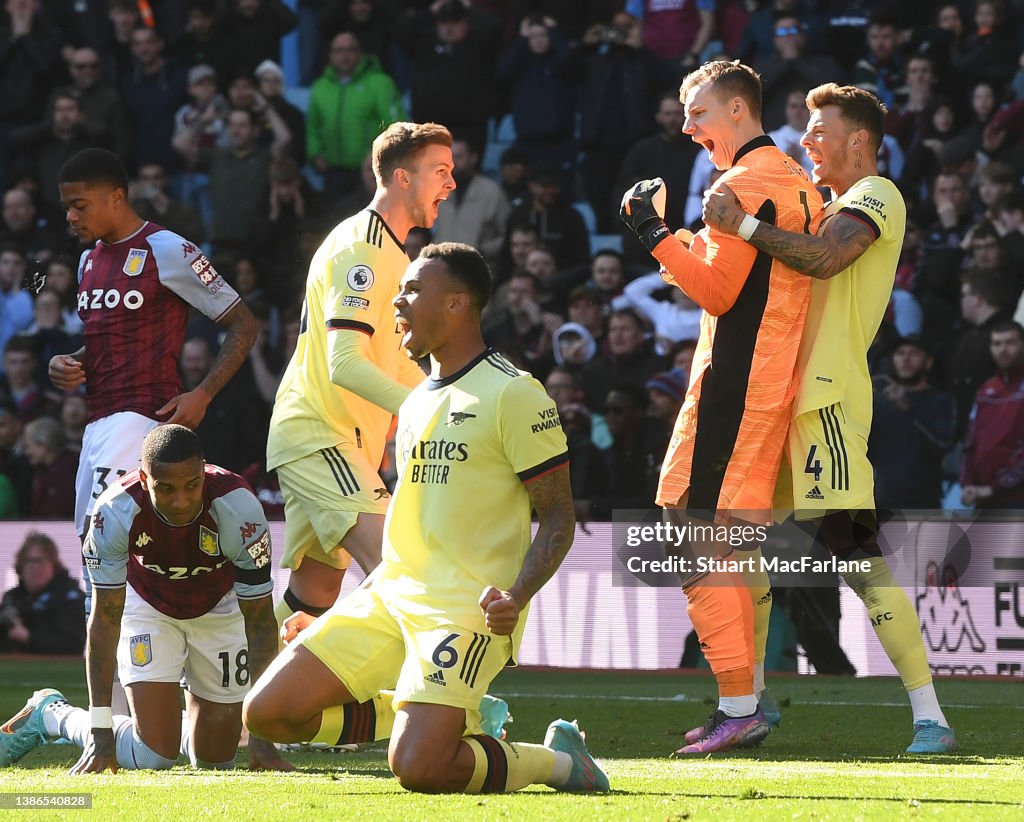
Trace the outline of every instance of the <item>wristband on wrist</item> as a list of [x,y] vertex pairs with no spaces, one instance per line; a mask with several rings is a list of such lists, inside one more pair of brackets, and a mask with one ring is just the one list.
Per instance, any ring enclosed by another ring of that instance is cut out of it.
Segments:
[[654,248],[666,237],[671,233],[664,221],[659,218],[656,222],[652,221],[648,227],[643,230],[639,237],[641,243],[649,252],[653,252]]
[[761,223],[758,219],[746,213],[738,228],[737,233],[744,241],[749,241],[751,237]]
[[112,720],[112,711],[111,707],[98,707],[90,706],[90,713],[91,727],[98,729],[112,729],[113,725]]

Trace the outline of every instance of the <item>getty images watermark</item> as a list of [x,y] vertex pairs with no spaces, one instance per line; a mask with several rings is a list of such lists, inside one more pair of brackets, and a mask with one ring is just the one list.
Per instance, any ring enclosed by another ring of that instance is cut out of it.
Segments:
[[[735,585],[737,575],[766,572],[773,587],[836,587],[848,575],[871,572],[870,554],[858,549],[834,557],[817,537],[818,525],[812,518],[787,520],[770,526],[736,519],[727,525],[692,520],[655,510],[615,510],[612,526],[612,583],[618,586],[673,587],[702,576],[711,584]],[[1024,627],[1024,511],[1002,512],[1000,516],[959,516],[936,510],[884,511],[876,527],[874,512],[859,512],[857,521],[860,534],[876,533],[875,540],[896,585],[913,589],[938,572],[946,590],[953,584],[961,588],[991,588],[1004,598],[1013,594]]]
[[[789,559],[778,555],[768,556],[753,549],[762,547],[768,540],[768,526],[739,525],[722,526],[662,523],[650,525],[627,524],[625,545],[628,549],[657,544],[667,551],[690,549],[690,554],[668,553],[658,560],[637,554],[625,556],[626,569],[632,574],[663,573],[683,575],[723,573],[727,574],[764,572],[771,574],[841,574],[870,571],[870,561],[856,559],[842,560],[832,556],[821,558],[806,555]],[[734,550],[726,556],[700,554],[700,543],[710,543]]]

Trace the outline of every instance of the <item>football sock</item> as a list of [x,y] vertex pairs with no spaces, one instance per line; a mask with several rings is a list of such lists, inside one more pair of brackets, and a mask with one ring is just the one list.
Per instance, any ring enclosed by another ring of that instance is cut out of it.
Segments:
[[[66,702],[54,702],[44,708],[42,716],[44,726],[47,736],[54,738],[63,738],[83,748],[87,746],[91,733],[91,717],[89,711],[75,707]],[[115,724],[125,717],[114,715]]]
[[[907,691],[917,691],[931,684],[932,679],[922,638],[917,614],[906,593],[896,582],[882,557],[870,557],[858,561],[868,562],[871,568],[866,572],[852,572],[845,575],[846,581],[864,603],[877,636],[887,654],[900,676]],[[933,710],[939,715],[923,717],[938,720],[941,714],[936,701]]]
[[759,696],[766,688],[765,679],[764,662],[763,661],[755,663],[754,672],[754,692]]
[[176,763],[176,759],[169,759],[152,750],[141,738],[134,727],[132,720],[128,717],[115,717],[114,722],[115,742],[118,764],[121,768],[130,769],[147,769],[160,770],[172,768]]
[[[739,715],[746,715],[756,710],[753,682],[754,674],[753,647],[753,604],[746,587],[711,583],[712,578],[705,579],[684,589],[688,603],[688,613],[700,641],[701,648],[718,682],[720,697],[752,697],[755,707]],[[725,582],[719,576],[717,583]]]
[[321,728],[309,743],[332,746],[376,741],[390,739],[396,714],[393,705],[393,692],[383,690],[371,700],[360,703],[350,703],[340,706],[332,706],[322,712]]
[[192,736],[192,728],[187,716],[183,715],[182,722],[180,753],[187,758],[194,768],[209,769],[230,769],[236,767],[236,758],[225,762],[209,762],[198,758],[195,752]]
[[472,749],[475,760],[473,775],[464,790],[468,794],[513,792],[531,784],[562,785],[568,780],[572,765],[571,757],[565,753],[555,751],[542,745],[500,741],[485,735],[474,735],[461,740]]
[[764,690],[764,666],[772,605],[772,594],[768,575],[762,568],[762,555],[759,547],[752,551],[742,553],[743,558],[752,557],[755,571],[744,571],[743,576],[749,590],[753,609],[753,648],[755,668],[755,694]]
[[223,762],[209,762],[194,757],[194,754],[190,759],[192,766],[198,769],[224,770],[236,768],[237,763],[235,759]]
[[[137,734],[131,716],[113,715],[116,757],[119,767],[127,769],[168,769],[175,765],[176,761],[162,756],[148,747]],[[63,738],[82,748],[88,747],[91,736],[91,717],[89,711],[71,706],[65,702],[59,702],[45,708],[42,716],[47,735]],[[206,767],[230,767],[225,763],[221,765],[209,765]]]
[[744,717],[752,715],[757,711],[758,705],[757,697],[753,695],[738,697],[731,697],[719,696],[718,710],[730,717]]
[[910,700],[913,713],[913,721],[934,720],[940,725],[946,727],[950,726],[942,711],[937,699],[933,682],[929,682],[925,685],[914,689],[908,689],[907,693]]

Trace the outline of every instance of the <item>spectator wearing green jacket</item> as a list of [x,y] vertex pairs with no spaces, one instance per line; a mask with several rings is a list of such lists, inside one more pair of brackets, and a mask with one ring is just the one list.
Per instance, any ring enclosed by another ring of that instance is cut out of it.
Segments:
[[334,198],[342,195],[359,185],[359,169],[364,158],[369,154],[374,137],[392,123],[406,119],[406,111],[396,85],[375,56],[364,54],[357,38],[351,32],[341,32],[332,39],[329,52],[329,61],[322,75],[312,85],[307,115],[307,154],[315,168],[324,175],[326,186]]

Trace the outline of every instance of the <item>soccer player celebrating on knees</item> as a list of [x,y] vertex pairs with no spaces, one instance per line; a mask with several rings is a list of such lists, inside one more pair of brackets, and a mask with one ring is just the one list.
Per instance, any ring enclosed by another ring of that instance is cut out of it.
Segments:
[[292,570],[287,591],[274,610],[281,625],[295,611],[318,616],[336,602],[351,555],[369,572],[380,562],[382,531],[389,494],[378,473],[391,420],[411,388],[423,381],[423,371],[401,351],[401,336],[393,318],[391,303],[408,262],[402,243],[413,226],[432,227],[440,204],[455,189],[450,134],[442,125],[399,123],[390,126],[374,140],[371,156],[378,189],[367,208],[336,226],[315,254],[308,275],[298,344],[285,372],[275,400],[268,443],[268,468],[277,470],[285,505],[285,547],[280,565]]
[[829,550],[841,559],[867,559],[870,571],[847,575],[846,581],[864,602],[878,638],[906,687],[913,711],[914,737],[908,753],[945,753],[956,749],[956,739],[937,700],[915,609],[890,572],[877,544],[872,469],[866,452],[872,414],[872,385],[866,356],[889,302],[905,228],[906,210],[901,194],[892,182],[878,175],[876,158],[883,134],[886,108],[874,95],[859,88],[828,83],[810,91],[805,101],[812,114],[801,143],[813,165],[813,180],[833,193],[817,234],[795,232],[757,220],[724,179],[705,198],[704,221],[725,233],[742,235],[755,248],[807,275],[811,288],[811,302],[797,360],[798,389],[786,446],[790,471],[783,472],[781,488],[793,487],[789,504],[800,518],[819,520],[819,533]]
[[[663,184],[656,180],[639,182],[623,197],[621,217],[662,266],[663,277],[705,309],[690,384],[662,468],[657,503],[665,508],[665,519],[698,534],[714,532],[707,525],[737,523],[767,524],[772,521],[772,497],[780,465],[793,391],[793,369],[811,285],[787,266],[731,236],[709,227],[693,237],[687,230],[673,236],[656,207]],[[708,561],[726,557],[733,549],[727,542],[690,539],[689,571],[682,579],[689,614],[719,686],[719,704],[705,726],[688,732],[680,754],[702,754],[760,742],[778,720],[759,708],[763,666],[771,604],[770,583],[764,571],[733,575],[727,569],[708,573]],[[716,61],[706,64],[684,78],[679,94],[685,109],[683,132],[700,145],[750,210],[765,222],[797,231],[813,230],[822,201],[802,168],[775,146],[760,124],[762,88],[756,72],[737,62]],[[760,569],[760,545],[744,545],[756,568]]]
[[[196,767],[233,768],[241,729],[242,700],[251,681],[262,673],[278,649],[271,595],[271,544],[261,504],[241,477],[204,462],[201,442],[190,429],[169,423],[148,434],[142,446],[141,467],[113,484],[99,499],[83,549],[96,600],[88,623],[86,653],[90,709],[69,706],[60,693],[49,688],[37,691],[22,710],[0,728],[0,764],[10,764],[44,741],[63,738],[85,749],[72,773],[97,773],[108,769],[165,769],[174,766],[180,751]],[[268,741],[249,737],[249,769],[292,770]],[[110,704],[115,664],[129,697],[130,716],[112,715]],[[182,717],[180,680],[185,684],[186,715]]]
[[[538,783],[569,791],[607,791],[609,781],[588,752],[576,724],[560,720],[551,723],[544,745],[510,743],[482,734],[478,706],[492,679],[507,665],[514,664],[531,599],[556,570],[570,547],[575,524],[568,471],[567,447],[555,407],[539,383],[483,344],[479,316],[492,290],[491,276],[481,254],[467,245],[448,243],[427,246],[404,274],[394,306],[411,357],[431,356],[431,375],[401,405],[396,442],[399,477],[385,523],[382,563],[364,584],[337,603],[284,649],[245,700],[246,723],[252,732],[276,741],[353,742],[353,731],[369,739],[380,716],[374,694],[396,682],[394,727],[388,751],[390,767],[406,789],[429,792],[507,792]],[[536,510],[540,526],[531,543],[530,509]]]

